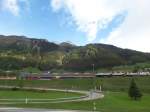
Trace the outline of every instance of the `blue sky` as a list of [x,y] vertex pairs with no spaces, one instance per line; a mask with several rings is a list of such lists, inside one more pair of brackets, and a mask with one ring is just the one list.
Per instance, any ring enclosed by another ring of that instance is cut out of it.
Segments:
[[45,38],[51,41],[57,42],[70,41],[74,43],[81,44],[85,44],[86,42],[86,38],[83,37],[85,36],[83,33],[76,31],[76,29],[71,26],[63,24],[63,22],[67,20],[65,20],[63,12],[61,12],[58,14],[54,13],[51,8],[50,5],[50,1],[46,0],[32,0],[32,3],[30,0],[30,5],[29,10],[25,10],[21,11],[19,15],[15,16],[7,10],[1,11],[0,16],[0,34],[9,35],[24,35],[30,37],[41,38]]
[[[141,2],[138,0],[133,0],[132,2],[129,0],[114,0],[113,2],[110,0],[0,0],[0,34],[5,35],[23,35],[28,37],[37,38],[44,38],[50,41],[55,42],[60,42],[69,41],[75,44],[79,45],[83,45],[89,43],[101,43],[112,44],[121,47],[125,48],[129,48],[137,50],[149,52],[150,50],[150,46],[148,42],[146,42],[150,40],[148,36],[149,36],[149,32],[150,24],[149,20],[150,16],[147,15],[150,3],[148,0],[144,0]],[[142,46],[138,45],[142,42]],[[137,25],[142,26],[137,28]],[[132,43],[135,42],[134,46]]]
[[[1,11],[0,16],[0,33],[6,35],[24,35],[30,37],[41,38],[45,38],[49,40],[50,41],[61,42],[66,41],[70,41],[76,44],[83,45],[89,42],[87,41],[86,37],[86,33],[76,30],[76,25],[74,24],[70,25],[66,18],[67,14],[63,11],[61,11],[57,13],[55,13],[50,5],[51,1],[47,0],[31,0],[29,5],[28,7],[27,5],[28,9],[26,9],[25,3],[19,3],[21,8],[21,13],[20,11],[19,15],[15,16],[13,14],[6,10]],[[115,27],[119,24],[115,22],[117,18],[113,20],[107,28],[103,29],[101,33],[98,33],[97,37],[103,37],[101,38],[107,37],[107,36],[112,29],[112,27]],[[95,41],[93,40],[93,42],[97,42]]]

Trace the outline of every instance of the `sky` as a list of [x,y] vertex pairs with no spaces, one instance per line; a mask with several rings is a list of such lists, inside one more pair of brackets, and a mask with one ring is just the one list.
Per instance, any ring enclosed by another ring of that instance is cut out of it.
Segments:
[[150,52],[150,13],[149,15],[150,7],[150,0],[0,0],[0,35],[23,35],[32,38],[42,38],[49,40],[49,41],[58,43],[68,41],[78,45],[84,45],[90,43],[101,43],[114,45],[119,47],[126,48],[146,52]]

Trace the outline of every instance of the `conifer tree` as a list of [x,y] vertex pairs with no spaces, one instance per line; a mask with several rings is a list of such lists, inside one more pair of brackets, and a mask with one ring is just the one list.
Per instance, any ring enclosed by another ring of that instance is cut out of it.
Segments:
[[141,98],[142,96],[142,95],[134,80],[135,79],[132,79],[130,85],[128,93],[129,97],[130,97],[134,100],[137,100]]

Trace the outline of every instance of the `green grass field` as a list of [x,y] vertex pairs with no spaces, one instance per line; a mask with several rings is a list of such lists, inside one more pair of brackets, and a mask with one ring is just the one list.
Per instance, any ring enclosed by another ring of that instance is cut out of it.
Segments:
[[0,90],[0,99],[23,99],[27,98],[32,99],[49,99],[64,98],[73,97],[77,97],[81,96],[81,94],[75,93],[66,92],[54,91],[35,91],[19,90],[15,91],[9,90]]
[[54,91],[49,91],[37,90],[39,91],[31,90],[14,90],[16,91],[12,90],[1,90],[0,93],[0,104],[8,103],[12,103],[16,104],[17,103],[22,104],[26,103],[26,99],[28,103],[39,102],[47,103],[47,102],[49,103],[59,101],[69,100],[70,98],[73,99],[77,99],[83,95],[83,94],[76,93],[70,92]]
[[[144,94],[144,96],[141,100],[137,101],[133,101],[128,97],[126,93],[122,92],[106,92],[105,95],[104,99],[95,100],[96,103],[97,111],[104,112],[150,112],[150,95],[148,94]],[[39,108],[43,108],[58,109],[63,109],[86,110],[93,110],[93,101],[84,101],[80,102],[62,103],[55,104],[51,103],[43,104],[23,104],[7,105],[8,106],[22,107]]]
[[[138,101],[134,101],[129,98],[127,93],[129,86],[131,78],[132,77],[112,77],[110,78],[95,78],[93,83],[93,79],[71,79],[61,80],[47,80],[45,81],[41,80],[27,81],[23,81],[23,85],[25,86],[36,87],[40,87],[59,88],[71,88],[75,89],[88,90],[94,87],[92,86],[95,85],[102,85],[102,89],[104,92],[105,97],[103,99],[95,100],[96,104],[97,110],[101,112],[150,112],[150,77],[134,77],[135,80],[137,84],[141,91],[142,91],[143,95],[142,99]],[[85,110],[92,110],[93,108],[93,101],[83,101],[81,102],[73,102],[65,103],[53,104],[49,103],[43,104],[25,104],[5,105],[0,105],[1,106],[27,107],[38,108],[42,108],[61,109],[66,109]],[[0,85],[18,85],[20,82],[16,80],[12,81],[1,80],[0,83]]]
[[[127,91],[130,83],[130,81],[132,77],[113,77],[109,78],[105,77],[107,78],[95,78],[94,80],[92,79],[63,79],[45,80],[21,80],[23,81],[15,80],[0,80],[0,85],[7,85],[16,86],[20,85],[20,81],[21,82],[23,86],[34,87],[54,88],[67,89],[65,88],[70,89],[87,90],[89,90],[93,88],[94,86],[92,85],[98,85],[96,86],[102,85],[102,89],[105,91],[119,91],[117,92],[123,91]],[[137,84],[143,92],[150,93],[150,76],[145,76],[147,77],[134,77],[135,80]]]

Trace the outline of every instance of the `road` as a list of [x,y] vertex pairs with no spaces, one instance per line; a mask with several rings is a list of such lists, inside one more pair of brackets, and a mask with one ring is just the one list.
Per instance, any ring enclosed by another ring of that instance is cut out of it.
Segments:
[[[104,94],[103,96],[102,92],[95,91],[91,90],[93,91],[87,91],[71,90],[56,89],[42,88],[31,88],[33,89],[44,90],[59,91],[63,91],[72,92],[81,93],[85,95],[79,99],[74,99],[73,101],[73,99],[61,101],[52,102],[50,103],[54,103],[69,102],[84,101],[99,99],[104,97]],[[72,110],[60,110],[44,109],[29,109],[25,108],[27,109],[23,108],[0,108],[0,112],[88,112],[89,111],[84,111]],[[12,86],[0,86],[1,87],[8,88],[12,88]],[[24,89],[32,89],[29,87],[24,87]],[[33,102],[36,103],[48,103],[46,102]],[[90,110],[89,112],[92,112]]]
[[[84,95],[77,99],[67,98],[67,100],[65,100],[50,102],[51,103],[55,103],[68,102],[81,101],[85,101],[99,99],[104,97],[104,94],[103,96],[102,92],[92,90],[90,91],[73,90],[69,90],[59,89],[43,88],[35,88],[31,87],[33,88],[29,87],[22,87],[25,89],[29,89],[44,90],[56,91],[60,91],[67,92],[65,91],[70,92],[72,92],[84,94]],[[15,86],[0,86],[2,88],[12,88]],[[48,103],[46,102],[33,102],[36,103]]]
[[17,108],[0,108],[0,112],[91,112],[89,111],[85,111],[71,110],[59,110],[45,109],[31,109]]

